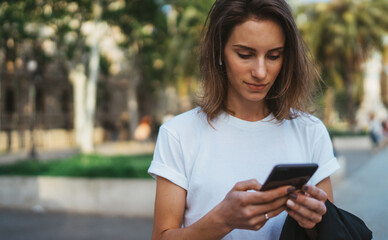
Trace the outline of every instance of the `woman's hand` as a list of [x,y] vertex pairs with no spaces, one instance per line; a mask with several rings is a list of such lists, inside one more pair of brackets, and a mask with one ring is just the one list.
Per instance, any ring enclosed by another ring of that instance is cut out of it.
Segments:
[[301,227],[308,229],[312,229],[318,223],[322,220],[322,216],[326,213],[326,208],[325,203],[328,198],[326,192],[319,188],[314,186],[309,185],[305,185],[303,188],[304,194],[303,192],[293,193],[289,194],[290,199],[287,200],[287,208],[286,210],[290,216],[296,220]]
[[261,185],[256,179],[238,182],[226,196],[224,200],[213,209],[217,214],[222,222],[227,225],[229,231],[237,228],[242,229],[258,230],[263,227],[267,220],[280,214],[286,207],[286,203],[288,198],[288,194],[294,191],[296,189],[291,186],[286,186],[271,190],[262,192],[260,192]]

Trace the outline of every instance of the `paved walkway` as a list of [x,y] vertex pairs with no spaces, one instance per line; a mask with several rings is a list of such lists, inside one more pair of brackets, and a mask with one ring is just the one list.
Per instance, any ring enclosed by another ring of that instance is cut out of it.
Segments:
[[370,159],[361,168],[357,169],[354,173],[347,177],[336,186],[334,186],[334,196],[336,205],[360,217],[372,231],[375,240],[379,240],[388,239],[388,209],[387,205],[388,201],[388,148],[387,148],[377,153]]
[[[36,158],[42,161],[48,161],[52,159],[59,159],[66,158],[76,154],[80,152],[77,149],[73,148],[70,148],[66,149],[44,150],[38,150]],[[17,151],[9,153],[6,153],[0,154],[0,164],[7,164],[22,160],[28,158],[30,152],[22,150],[21,151]]]
[[5,240],[95,240],[151,240],[153,219],[135,219],[118,217],[100,216],[84,215],[60,213],[39,213],[27,211],[5,210],[0,210],[0,239]]
[[[371,154],[369,141],[366,137],[334,139],[334,144],[338,155],[342,157],[341,164],[344,170],[337,179],[334,185],[334,195],[337,206],[349,211],[362,218],[373,232],[375,240],[387,239],[388,233],[388,207],[386,207],[388,200],[388,147],[375,154]],[[64,213],[41,213],[11,210],[0,210],[0,238],[9,240],[30,239],[38,240],[53,239],[91,239],[95,240],[110,239],[120,239],[143,240],[150,239],[152,228],[152,219],[134,219],[118,217],[80,215]],[[105,145],[105,151],[109,152],[109,148]]]

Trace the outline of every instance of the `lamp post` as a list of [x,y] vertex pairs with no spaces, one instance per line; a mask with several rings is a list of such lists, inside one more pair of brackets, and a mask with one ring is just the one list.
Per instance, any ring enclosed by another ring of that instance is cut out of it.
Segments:
[[29,101],[30,107],[29,105],[30,113],[29,123],[30,131],[30,138],[31,148],[29,153],[29,157],[34,159],[37,155],[37,153],[35,147],[34,131],[35,125],[35,93],[36,95],[35,86],[35,73],[38,67],[38,64],[36,60],[29,60],[27,64],[27,69],[29,73]]

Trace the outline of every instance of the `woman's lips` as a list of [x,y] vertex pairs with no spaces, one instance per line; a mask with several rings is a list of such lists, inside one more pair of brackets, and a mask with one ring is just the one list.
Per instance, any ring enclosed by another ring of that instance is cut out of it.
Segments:
[[252,83],[244,82],[248,87],[250,89],[254,91],[261,91],[265,89],[267,85],[268,84],[256,84]]

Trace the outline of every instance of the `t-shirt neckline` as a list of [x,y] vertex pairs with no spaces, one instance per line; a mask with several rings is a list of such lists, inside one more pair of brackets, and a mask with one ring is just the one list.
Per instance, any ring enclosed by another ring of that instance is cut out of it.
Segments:
[[277,122],[277,120],[273,114],[271,113],[269,114],[264,118],[260,120],[256,121],[249,121],[238,118],[228,113],[224,112],[223,111],[220,115],[220,119],[224,122],[230,125],[244,129],[253,130],[258,130],[269,127],[270,125],[273,126],[273,124]]

